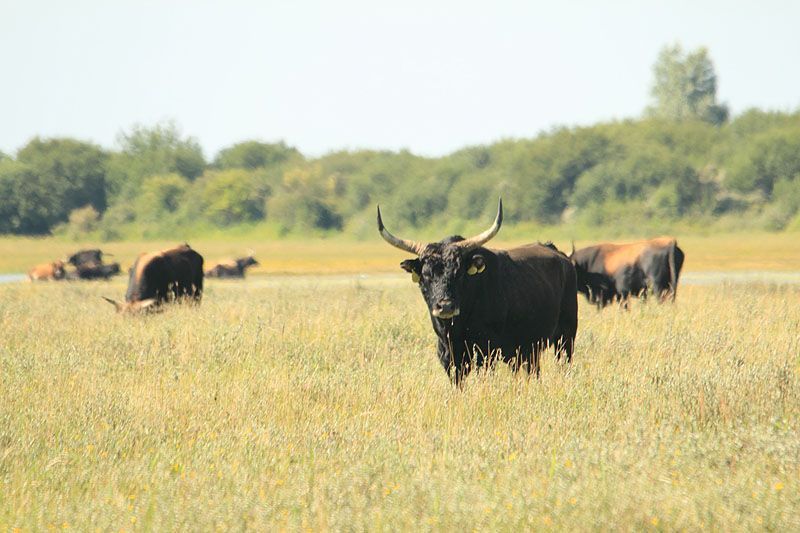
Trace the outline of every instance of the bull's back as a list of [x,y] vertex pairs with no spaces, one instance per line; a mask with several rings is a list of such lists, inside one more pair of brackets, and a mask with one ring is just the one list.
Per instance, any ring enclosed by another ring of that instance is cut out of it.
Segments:
[[504,278],[509,306],[510,315],[517,316],[533,313],[538,317],[545,315],[557,316],[560,312],[565,292],[571,287],[575,292],[575,274],[574,267],[566,256],[543,245],[533,244],[511,249],[506,252],[508,259],[504,274]]
[[643,255],[671,248],[676,242],[675,238],[666,236],[630,243],[605,243],[585,248],[576,252],[576,261],[588,271],[613,276],[628,268],[635,267]]

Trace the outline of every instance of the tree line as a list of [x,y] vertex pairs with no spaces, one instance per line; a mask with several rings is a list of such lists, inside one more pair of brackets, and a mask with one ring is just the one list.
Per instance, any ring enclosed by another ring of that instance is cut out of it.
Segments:
[[530,139],[511,139],[463,149],[442,157],[426,158],[407,151],[338,151],[312,159],[282,142],[243,141],[222,150],[208,161],[198,142],[171,123],[134,127],[119,136],[116,150],[71,138],[32,139],[13,156],[0,153],[0,234],[63,234],[104,239],[135,237],[174,236],[177,229],[231,228],[256,224],[270,225],[280,233],[345,232],[361,235],[374,230],[374,204],[381,202],[389,207],[392,225],[398,229],[455,227],[466,221],[491,219],[497,197],[509,198],[506,220],[511,223],[566,224],[589,227],[623,227],[651,222],[656,228],[678,223],[701,226],[720,223],[728,228],[800,229],[800,112],[746,111],[731,119],[726,105],[716,102],[716,76],[705,49],[686,54],[678,45],[664,48],[654,67],[653,101],[640,118],[581,127],[558,127]]

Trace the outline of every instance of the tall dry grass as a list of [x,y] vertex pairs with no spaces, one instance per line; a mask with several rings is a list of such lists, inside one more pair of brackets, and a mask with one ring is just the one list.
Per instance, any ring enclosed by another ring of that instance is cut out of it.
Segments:
[[410,282],[301,283],[211,282],[200,308],[177,307],[157,315],[134,318],[117,317],[99,295],[120,295],[125,286],[120,282],[0,285],[0,527],[40,530],[52,527],[80,530],[345,529],[395,530],[524,529],[798,530],[800,516],[800,287],[764,286],[681,287],[676,305],[637,304],[628,312],[582,306],[576,356],[570,368],[545,357],[540,381],[513,375],[506,367],[469,377],[463,390],[454,390],[436,361],[433,335],[421,298]]

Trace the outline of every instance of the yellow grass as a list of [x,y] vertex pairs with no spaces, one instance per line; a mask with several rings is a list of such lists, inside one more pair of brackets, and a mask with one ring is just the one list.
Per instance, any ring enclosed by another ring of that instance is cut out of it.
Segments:
[[800,512],[800,288],[767,286],[682,287],[675,305],[638,304],[625,313],[615,307],[599,312],[582,304],[576,360],[569,368],[546,357],[540,382],[511,374],[506,367],[469,377],[463,390],[453,390],[435,359],[434,337],[420,296],[409,280],[347,281],[284,278],[276,281],[211,282],[200,308],[177,307],[155,316],[117,317],[99,295],[122,294],[124,281],[0,285],[0,528],[97,530],[229,530],[233,529],[458,530],[799,530]]
[[[399,272],[398,262],[407,256],[387,245],[376,235],[374,240],[360,242],[341,239],[319,240],[242,241],[194,240],[189,243],[204,256],[207,262],[244,255],[247,249],[253,249],[262,265],[253,269],[252,273],[285,274],[379,272]],[[768,270],[773,271],[800,271],[800,247],[797,234],[783,233],[757,233],[753,234],[731,234],[715,236],[678,236],[679,244],[686,253],[685,271]],[[26,272],[32,265],[61,258],[83,247],[97,247],[114,254],[113,260],[120,262],[126,271],[139,253],[171,247],[181,241],[102,243],[90,242],[76,243],[50,238],[40,239],[7,237],[0,239],[0,273]],[[503,241],[500,237],[492,246],[500,248],[521,244],[525,241]],[[569,252],[571,242],[556,240],[556,244],[564,251]],[[577,247],[593,244],[597,241],[577,241]],[[547,235],[533,236],[531,241],[548,239]]]

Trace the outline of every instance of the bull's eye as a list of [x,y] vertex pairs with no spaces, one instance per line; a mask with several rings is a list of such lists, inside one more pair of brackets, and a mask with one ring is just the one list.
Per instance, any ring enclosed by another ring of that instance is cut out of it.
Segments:
[[474,265],[472,265],[468,268],[467,273],[467,274],[471,276],[477,274],[479,271],[477,267]]

